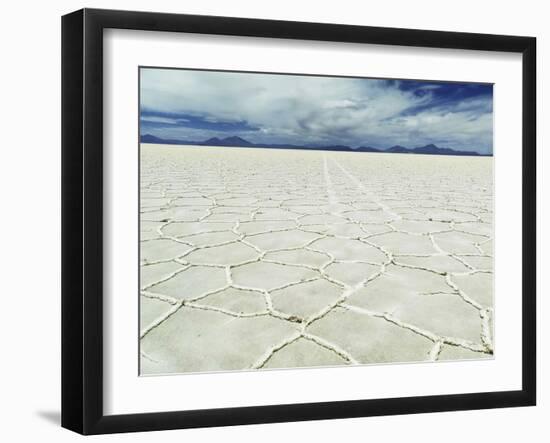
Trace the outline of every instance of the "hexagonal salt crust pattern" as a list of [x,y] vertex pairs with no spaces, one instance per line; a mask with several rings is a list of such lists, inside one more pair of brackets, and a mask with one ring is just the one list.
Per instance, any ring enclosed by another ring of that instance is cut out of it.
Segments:
[[199,147],[141,145],[141,199],[140,204],[141,250],[140,345],[142,374],[156,374],[399,362],[491,358],[493,353],[492,158]]

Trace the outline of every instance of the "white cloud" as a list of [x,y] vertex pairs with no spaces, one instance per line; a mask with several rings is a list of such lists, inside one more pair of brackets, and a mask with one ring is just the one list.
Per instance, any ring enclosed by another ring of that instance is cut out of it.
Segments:
[[147,116],[141,116],[141,120],[144,122],[158,123],[173,124],[175,125],[178,124],[178,119],[154,116],[149,116],[145,115]]

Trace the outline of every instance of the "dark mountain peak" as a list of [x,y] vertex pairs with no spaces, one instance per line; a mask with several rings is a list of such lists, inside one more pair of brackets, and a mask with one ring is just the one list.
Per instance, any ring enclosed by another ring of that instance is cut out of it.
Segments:
[[223,139],[222,142],[227,143],[235,144],[235,146],[247,146],[252,145],[252,143],[238,136],[231,136]]
[[232,136],[221,139],[217,137],[213,137],[209,139],[199,143],[200,145],[215,146],[237,147],[241,146],[252,146],[252,143],[240,137],[236,136]]
[[218,144],[222,141],[217,137],[213,137],[204,141],[203,144],[207,144],[211,143],[216,144]]
[[165,141],[162,139],[157,137],[150,134],[143,134],[140,139],[142,143],[150,143],[155,144],[162,143]]
[[447,148],[440,148],[438,147],[434,144],[429,144],[424,146],[418,147],[413,149],[414,152],[419,153],[434,153],[451,152],[454,150]]

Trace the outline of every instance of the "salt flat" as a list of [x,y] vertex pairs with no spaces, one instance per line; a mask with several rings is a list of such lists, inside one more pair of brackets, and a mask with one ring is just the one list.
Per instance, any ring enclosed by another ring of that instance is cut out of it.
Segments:
[[493,280],[493,161],[491,157],[468,157],[152,145],[141,145],[140,248],[141,269],[140,324],[141,374],[154,374],[421,361],[493,358]]

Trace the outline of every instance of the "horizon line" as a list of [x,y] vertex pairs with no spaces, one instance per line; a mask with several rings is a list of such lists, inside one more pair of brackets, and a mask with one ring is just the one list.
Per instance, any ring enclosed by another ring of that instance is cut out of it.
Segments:
[[[312,144],[308,146],[307,144],[277,143],[261,143],[251,142],[239,136],[230,136],[222,138],[215,136],[201,141],[197,140],[169,139],[162,138],[149,133],[139,135],[139,142],[145,144],[165,144],[175,146],[182,146],[180,145],[193,146],[228,147],[249,148],[284,149],[319,150],[325,150],[340,151],[347,150],[359,152],[382,153],[394,154],[396,153],[426,155],[443,155],[466,156],[473,156],[494,157],[493,152],[487,153],[482,153],[478,151],[474,151],[444,147],[439,146],[434,143],[413,147],[409,147],[397,144],[384,148],[375,147],[368,144],[363,144],[355,146],[342,144]],[[223,142],[231,139],[239,139],[246,143],[246,145],[227,145],[205,144],[212,140],[217,140]],[[440,153],[418,152],[417,149],[427,148],[425,147],[433,147],[440,150],[451,151],[451,153],[446,154]],[[152,137],[160,142],[159,143],[142,141],[143,137]],[[389,151],[394,148],[402,148],[408,152],[395,152]],[[361,151],[361,149],[371,149],[374,151]]]

